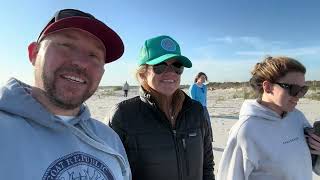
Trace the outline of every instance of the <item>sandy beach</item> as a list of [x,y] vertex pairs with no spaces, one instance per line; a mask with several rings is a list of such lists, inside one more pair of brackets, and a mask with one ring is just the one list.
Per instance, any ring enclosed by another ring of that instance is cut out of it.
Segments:
[[[215,170],[215,175],[218,169],[218,166],[222,153],[227,141],[229,131],[232,126],[238,119],[238,115],[242,104],[244,100],[243,98],[235,98],[235,95],[240,91],[235,89],[229,88],[231,89],[219,89],[208,92],[208,108],[211,119],[214,137],[213,148],[214,146]],[[123,91],[114,91],[110,89],[100,89],[86,102],[90,109],[93,117],[107,123],[104,119],[107,114],[112,107],[117,103],[121,101],[127,99],[123,95]],[[311,99],[301,98],[298,104],[297,108],[301,110],[305,115],[310,122],[311,123],[320,118],[320,101],[310,100]],[[138,89],[133,89],[129,91],[128,99],[137,95],[138,95]],[[314,175],[313,180],[320,180],[320,177]],[[186,89],[183,91],[187,91]]]

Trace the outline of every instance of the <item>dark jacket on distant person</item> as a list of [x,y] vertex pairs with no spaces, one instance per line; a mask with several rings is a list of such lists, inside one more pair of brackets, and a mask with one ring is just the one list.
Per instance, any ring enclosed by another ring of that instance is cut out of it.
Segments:
[[177,114],[175,129],[171,124],[165,114],[157,106],[150,94],[145,91],[141,90],[139,96],[120,102],[111,113],[110,120],[110,125],[119,135],[125,147],[128,157],[132,173],[132,180],[214,180],[214,168],[212,145],[208,126],[203,115],[203,108],[200,103],[185,95],[181,111]]

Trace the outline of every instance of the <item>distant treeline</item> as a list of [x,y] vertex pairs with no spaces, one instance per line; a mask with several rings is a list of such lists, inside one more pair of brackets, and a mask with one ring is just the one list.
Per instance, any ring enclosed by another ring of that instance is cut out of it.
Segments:
[[[246,87],[250,87],[250,86],[249,82],[209,82],[207,85],[208,89],[214,90],[215,89],[223,89],[234,88],[236,89]],[[312,81],[306,81],[306,83],[309,87],[314,88],[320,88],[320,81],[315,81],[316,80]]]
[[[249,82],[209,82],[207,85],[207,86],[209,90],[220,89],[224,89],[233,88],[237,89],[245,87],[250,87],[250,86]],[[312,89],[320,89],[320,81],[307,81],[306,84]],[[122,90],[122,86],[100,86],[99,89],[106,89],[115,91],[120,90]],[[190,85],[181,85],[180,87],[181,89],[185,89],[189,88]],[[139,87],[140,86],[130,86],[131,89],[135,89]]]
[[250,86],[249,82],[209,82],[207,85],[208,89],[214,90],[215,89],[223,89],[234,88],[236,89],[244,87],[250,87]]

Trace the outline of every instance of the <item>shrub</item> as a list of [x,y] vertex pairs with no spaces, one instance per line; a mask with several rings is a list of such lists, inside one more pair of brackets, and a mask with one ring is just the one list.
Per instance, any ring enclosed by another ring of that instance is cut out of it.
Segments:
[[113,89],[106,89],[102,90],[102,91],[100,95],[101,96],[111,96],[115,95],[115,93]]
[[225,97],[221,96],[220,95],[217,99],[217,101],[225,101]]
[[309,94],[304,97],[310,99],[320,101],[320,92],[313,92]]
[[122,90],[122,87],[120,86],[113,86],[112,89],[113,91],[117,91]]
[[319,89],[315,86],[310,86],[309,89],[309,91],[317,91]]
[[238,98],[249,99],[255,99],[257,97],[253,91],[249,88],[240,88],[242,89],[237,89],[235,93],[231,96],[234,98]]

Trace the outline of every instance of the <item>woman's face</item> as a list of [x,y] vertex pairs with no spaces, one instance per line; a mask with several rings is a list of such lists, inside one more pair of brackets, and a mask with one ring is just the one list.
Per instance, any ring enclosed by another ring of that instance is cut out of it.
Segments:
[[201,83],[201,84],[205,83],[206,79],[205,75],[201,75],[197,80],[197,83]]
[[180,84],[180,80],[181,74],[177,74],[170,65],[178,63],[179,62],[175,59],[171,59],[164,62],[168,65],[165,70],[165,71],[160,74],[155,73],[152,67],[153,66],[149,66],[145,75],[145,78],[148,85],[153,89],[159,93],[160,93],[166,96],[172,96],[175,91],[179,88]]
[[264,97],[268,97],[265,100],[271,104],[273,104],[271,108],[279,114],[281,114],[284,112],[288,112],[293,111],[303,93],[301,91],[295,96],[290,95],[289,92],[290,91],[286,85],[297,85],[301,87],[305,86],[305,77],[303,73],[297,72],[290,72],[285,75],[285,76],[281,78],[275,83],[271,84],[270,88],[270,92],[268,94],[265,90],[264,95]]

